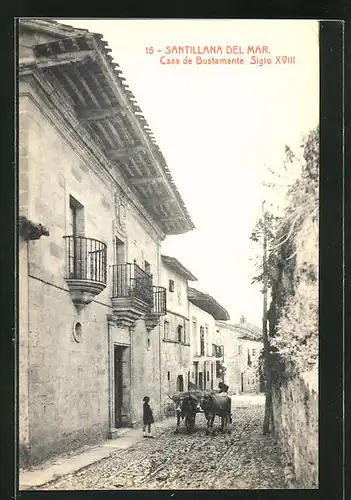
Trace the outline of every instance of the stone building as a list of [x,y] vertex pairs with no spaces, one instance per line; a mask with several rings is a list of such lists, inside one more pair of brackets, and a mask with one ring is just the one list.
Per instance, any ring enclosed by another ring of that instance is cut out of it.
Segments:
[[116,435],[118,427],[140,421],[142,414],[142,398],[146,393],[150,396],[156,417],[161,412],[162,386],[160,356],[161,340],[160,319],[166,312],[166,290],[161,285],[160,244],[167,235],[185,233],[194,227],[161,153],[138,106],[102,36],[47,20],[25,19],[20,22],[19,45],[19,214],[19,428],[20,464],[32,463],[83,444]]
[[162,327],[161,370],[163,393],[163,405],[165,409],[169,406],[170,401],[168,396],[178,391],[187,390],[191,368],[190,347],[189,304],[187,295],[188,281],[197,281],[196,277],[177,260],[173,257],[162,255],[161,258],[162,263],[161,270],[161,284],[166,290],[167,313],[161,320]]
[[190,350],[192,363],[191,376],[191,382],[202,389],[212,389],[217,388],[219,381],[223,381],[223,370],[221,354],[217,352],[214,346],[216,331],[216,320],[221,320],[225,321],[230,319],[228,312],[209,295],[188,286],[189,312],[189,318],[191,323],[190,346]]
[[261,391],[259,376],[257,374],[257,368],[258,358],[263,347],[262,336],[261,330],[257,327],[247,322],[245,318],[241,316],[239,324],[231,324],[224,321],[217,321],[216,326],[216,342],[223,345],[224,356],[223,360],[225,368],[225,374],[224,381],[229,387],[229,392],[236,394],[245,393],[256,393]]

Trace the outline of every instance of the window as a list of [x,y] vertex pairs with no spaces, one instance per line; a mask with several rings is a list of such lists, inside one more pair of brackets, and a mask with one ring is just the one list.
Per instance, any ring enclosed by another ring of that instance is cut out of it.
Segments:
[[256,354],[256,349],[252,349],[252,356],[255,356]]
[[170,292],[174,292],[175,287],[174,280],[169,280],[169,290]]
[[201,325],[200,330],[200,356],[204,356],[205,354],[205,338],[204,329]]
[[169,382],[170,380],[170,371],[167,372],[167,378]]
[[182,325],[178,325],[177,331],[178,337],[178,342],[182,342],[183,340],[183,329]]
[[241,355],[242,353],[242,345],[239,345],[238,348],[238,354]]
[[251,358],[249,349],[247,349],[247,365],[250,366],[251,366],[252,362],[251,363]]
[[211,380],[210,379],[209,371],[207,371],[207,381]]
[[151,267],[150,263],[145,260],[144,263],[144,269],[146,273],[150,275],[151,273]]
[[170,338],[170,330],[169,321],[165,320],[164,323],[164,339],[169,340]]

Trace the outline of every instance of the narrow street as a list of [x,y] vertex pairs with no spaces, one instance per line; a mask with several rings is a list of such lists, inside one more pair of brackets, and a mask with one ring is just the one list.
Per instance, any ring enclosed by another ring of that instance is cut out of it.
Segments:
[[[279,454],[272,438],[262,435],[262,424],[265,399],[261,396],[232,396],[233,422],[231,434],[210,436],[205,436],[205,418],[201,413],[197,416],[195,432],[187,436],[183,425],[179,434],[174,434],[174,426],[166,429],[156,430],[156,439],[141,439],[129,449],[116,451],[109,457],[76,472],[37,488],[41,490],[84,490],[173,489],[273,489],[284,488],[284,466],[280,462]],[[219,421],[217,417],[215,423],[218,429]]]

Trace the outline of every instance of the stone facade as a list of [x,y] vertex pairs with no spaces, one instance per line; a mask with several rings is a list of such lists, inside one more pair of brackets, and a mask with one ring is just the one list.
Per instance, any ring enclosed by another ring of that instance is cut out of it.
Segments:
[[[174,409],[174,405],[169,399],[175,392],[188,389],[189,376],[191,368],[190,347],[189,306],[187,294],[188,276],[181,271],[181,267],[178,269],[170,266],[165,259],[162,259],[161,272],[161,285],[166,288],[167,306],[167,315],[163,316],[162,327],[161,358],[162,388],[162,405],[164,414],[170,414]],[[176,259],[171,259],[177,263]]]
[[[113,271],[117,263],[137,265],[145,275],[152,275],[152,285],[160,286],[160,245],[166,234],[159,221],[149,215],[116,168],[102,162],[101,147],[77,120],[76,109],[64,89],[58,86],[50,93],[50,74],[33,67],[35,60],[32,45],[66,38],[67,34],[45,35],[45,30],[60,32],[60,27],[45,21],[28,21],[29,25],[20,35],[19,122],[19,214],[48,228],[49,235],[36,240],[21,237],[19,243],[19,431],[20,465],[24,466],[88,443],[94,443],[115,434],[117,427],[142,421],[142,396],[150,395],[156,418],[161,412],[162,384],[160,358],[161,332],[158,321],[148,328],[143,313],[131,324],[118,320],[111,298],[114,294]],[[84,304],[76,304],[70,283],[72,263],[80,265],[84,278],[75,281],[88,292],[74,292],[84,296]],[[101,250],[85,250],[78,237],[106,249],[106,261],[101,260]],[[102,271],[106,269],[106,278],[88,278],[97,268],[98,258]],[[68,248],[66,236],[74,236],[75,254]],[[190,230],[180,222],[178,233]],[[169,197],[175,188],[167,186]],[[31,24],[39,27],[38,33]]]
[[[109,411],[108,342],[109,331],[107,316],[112,313],[110,297],[112,274],[108,274],[106,288],[78,314],[72,300],[65,279],[65,235],[70,234],[69,197],[72,196],[84,206],[85,235],[108,244],[108,265],[114,265],[114,231],[115,219],[114,196],[110,187],[91,171],[87,172],[86,162],[77,156],[72,145],[68,145],[32,99],[20,93],[20,109],[24,108],[29,117],[27,135],[27,174],[21,162],[22,182],[29,187],[27,211],[29,217],[49,227],[51,237],[29,242],[20,241],[20,261],[24,266],[28,258],[28,276],[21,272],[21,345],[23,345],[23,368],[20,386],[26,388],[25,378],[29,377],[30,408],[23,415],[24,421],[29,421],[29,440],[31,444],[31,455],[45,456],[48,449],[63,450],[69,441],[82,443],[82,436],[101,438],[113,424]],[[150,336],[151,344],[147,350],[147,335],[144,322],[140,320],[132,332],[112,327],[113,343],[132,347],[134,362],[132,386],[132,396],[126,409],[128,420],[141,420],[142,396],[146,393],[154,394],[154,405],[159,408],[159,344],[157,327]],[[159,247],[160,242],[151,238],[149,229],[129,205],[126,217],[127,234],[121,235],[126,245],[126,262],[135,260],[142,266],[144,259],[148,261],[158,277]],[[77,344],[72,335],[73,324],[79,320],[83,326],[82,341]],[[28,334],[28,352],[24,347]],[[21,401],[25,402],[25,395],[21,392]],[[25,136],[21,136],[21,144],[25,143]],[[103,193],[104,199],[96,193]]]
[[239,367],[240,379],[238,390],[241,393],[256,393],[260,392],[260,387],[259,378],[256,369],[258,357],[263,346],[262,342],[252,340],[239,337],[238,342]]
[[275,433],[285,456],[285,462],[290,463],[293,470],[291,486],[307,489],[318,488],[318,428],[319,424],[318,411],[318,382],[316,373],[296,375],[273,393],[273,406]]
[[249,324],[245,322],[237,325],[220,321],[216,323],[216,343],[224,345],[224,357],[223,361],[225,368],[225,374],[224,381],[229,387],[229,392],[234,394],[247,393],[256,393],[260,392],[260,383],[256,368],[259,355],[263,347],[262,340],[255,340],[254,337],[259,333],[258,329],[254,328]]
[[223,346],[223,360],[225,367],[224,382],[229,388],[228,392],[231,394],[235,394],[239,393],[240,385],[240,367],[238,350],[239,340],[239,333],[232,330],[226,327],[221,323],[217,321],[216,326],[215,344]]

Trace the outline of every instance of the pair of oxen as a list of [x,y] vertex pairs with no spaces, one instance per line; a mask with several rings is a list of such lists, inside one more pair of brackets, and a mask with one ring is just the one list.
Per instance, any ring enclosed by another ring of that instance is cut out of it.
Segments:
[[197,413],[204,413],[207,422],[206,435],[215,433],[214,426],[214,421],[216,416],[221,417],[221,432],[226,432],[230,433],[229,425],[232,421],[231,410],[231,399],[226,392],[210,391],[200,391],[192,390],[192,391],[177,393],[171,398],[176,404],[177,423],[175,433],[179,432],[181,419],[184,420],[187,432],[191,432],[194,429],[196,416]]

